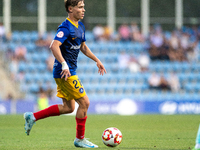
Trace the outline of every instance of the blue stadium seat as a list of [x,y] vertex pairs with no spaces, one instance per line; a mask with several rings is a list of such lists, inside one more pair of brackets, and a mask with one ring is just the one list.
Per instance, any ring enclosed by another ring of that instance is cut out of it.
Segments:
[[31,42],[36,42],[34,41],[38,40],[39,36],[38,37],[38,32],[36,31],[32,31],[30,35]]
[[27,69],[25,69],[29,72],[35,72],[36,70],[36,66],[33,62],[29,62],[31,63],[27,64]]
[[30,42],[31,38],[31,32],[27,31],[23,31],[22,33],[21,31],[21,38],[24,44],[25,41],[26,42]]
[[12,34],[12,42],[16,43],[17,42],[21,42],[21,35],[22,37],[21,32],[17,31],[13,31]]
[[27,64],[24,62],[19,62],[19,66],[17,67],[19,67],[19,71],[21,71],[25,72],[27,68]]
[[36,72],[37,73],[32,74],[32,78],[35,83],[39,83],[37,82],[42,83],[43,79],[41,77],[42,75],[41,74]]
[[42,73],[46,71],[47,70],[47,66],[46,63],[39,63],[38,62],[37,67],[38,72],[42,72]]
[[24,78],[25,80],[25,82],[30,83],[28,82],[33,82],[32,75],[31,73],[26,73]]
[[30,42],[24,45],[26,46],[28,52],[34,52],[36,49],[36,45],[34,43]]
[[29,89],[30,93],[38,93],[39,92],[39,88],[38,84],[33,82],[33,83],[29,85]]

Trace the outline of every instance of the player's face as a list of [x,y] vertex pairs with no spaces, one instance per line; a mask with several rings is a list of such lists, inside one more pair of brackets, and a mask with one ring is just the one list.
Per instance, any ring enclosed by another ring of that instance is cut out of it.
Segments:
[[84,17],[85,10],[84,7],[85,5],[83,1],[80,1],[77,6],[76,5],[73,9],[73,17],[78,20],[81,19],[85,18]]

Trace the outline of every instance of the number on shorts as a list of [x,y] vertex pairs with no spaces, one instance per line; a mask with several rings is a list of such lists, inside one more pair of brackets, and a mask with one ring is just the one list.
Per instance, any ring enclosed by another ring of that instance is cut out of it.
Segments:
[[79,82],[82,87],[82,84],[79,78],[78,80]]
[[78,83],[78,81],[76,80],[75,81],[74,79],[73,84],[76,84],[74,86],[76,90],[77,89],[80,87],[77,85]]
[[82,84],[80,80],[81,79],[76,79],[78,80],[73,80],[73,84],[76,84],[74,86],[76,90],[77,89],[80,87],[77,85],[78,83],[79,82],[82,87]]

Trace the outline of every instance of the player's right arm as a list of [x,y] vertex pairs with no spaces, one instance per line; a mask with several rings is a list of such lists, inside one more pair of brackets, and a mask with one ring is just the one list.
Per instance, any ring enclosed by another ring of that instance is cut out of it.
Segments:
[[68,77],[71,76],[69,69],[69,68],[61,53],[60,47],[62,44],[61,42],[57,40],[53,40],[50,46],[50,48],[54,56],[62,65],[62,67],[61,78],[65,77],[65,79],[66,81]]

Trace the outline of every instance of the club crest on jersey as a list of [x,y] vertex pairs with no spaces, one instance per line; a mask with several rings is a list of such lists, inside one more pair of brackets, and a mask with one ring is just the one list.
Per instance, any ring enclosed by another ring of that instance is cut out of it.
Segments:
[[79,90],[80,93],[83,93],[84,91],[85,90],[81,87]]
[[62,38],[64,36],[64,32],[63,31],[59,31],[57,34],[58,39],[59,38]]

